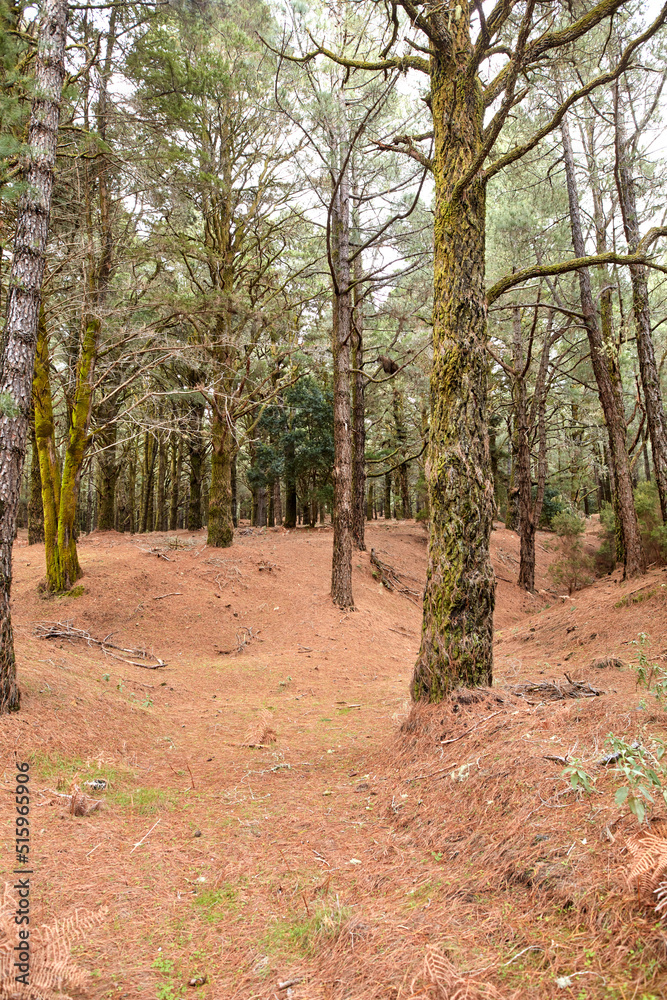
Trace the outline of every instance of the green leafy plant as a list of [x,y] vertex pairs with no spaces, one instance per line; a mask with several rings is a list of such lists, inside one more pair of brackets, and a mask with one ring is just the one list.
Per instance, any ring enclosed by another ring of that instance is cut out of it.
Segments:
[[587,772],[583,767],[581,761],[574,759],[570,764],[563,768],[562,773],[563,777],[568,778],[572,789],[577,791],[582,790],[588,794],[592,794],[595,790],[594,786],[596,779]]
[[667,671],[657,664],[650,661],[648,651],[650,644],[650,640],[647,634],[642,632],[638,634],[638,639],[633,641],[633,645],[637,650],[637,664],[636,668],[637,686],[646,688],[656,699],[661,704],[667,696]]
[[661,740],[653,739],[654,751],[641,746],[636,740],[632,745],[610,733],[606,741],[611,747],[611,760],[615,763],[614,774],[623,781],[615,794],[616,804],[620,807],[626,805],[640,824],[644,822],[648,808],[654,803],[654,796],[660,796],[667,805],[667,787],[663,787],[663,782],[667,776],[665,769],[661,762],[665,754],[666,746]]

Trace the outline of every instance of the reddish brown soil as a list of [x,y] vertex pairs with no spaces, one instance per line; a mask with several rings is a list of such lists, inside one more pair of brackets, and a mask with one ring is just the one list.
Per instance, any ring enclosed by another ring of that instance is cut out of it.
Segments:
[[[667,658],[667,575],[655,569],[640,581],[620,583],[618,572],[568,599],[548,592],[555,536],[538,535],[538,595],[530,597],[513,584],[518,568],[518,537],[502,528],[493,533],[493,556],[498,578],[495,693],[478,702],[419,709],[410,716],[408,685],[419,643],[420,609],[405,596],[388,592],[372,574],[368,551],[354,557],[355,613],[341,613],[328,600],[331,530],[240,530],[230,550],[208,550],[203,532],[129,536],[98,532],[80,541],[84,594],[44,601],[38,594],[44,551],[19,537],[15,550],[14,618],[23,703],[20,715],[2,720],[3,788],[11,789],[14,755],[33,764],[34,914],[43,921],[105,903],[110,915],[75,952],[78,963],[93,974],[85,996],[172,999],[184,995],[209,998],[324,1000],[452,996],[424,967],[426,951],[433,947],[462,973],[475,971],[480,996],[648,999],[665,995],[667,978],[661,970],[666,934],[623,882],[625,840],[637,822],[614,804],[614,776],[596,765],[609,730],[627,737],[665,735],[665,716],[653,697],[636,690],[634,638],[648,632],[654,661]],[[420,591],[426,568],[426,532],[413,522],[369,525],[368,544]],[[34,637],[35,622],[60,620],[125,646],[144,646],[168,662],[153,672],[109,658],[97,646]],[[563,679],[564,672],[605,692],[598,697],[547,703],[519,697],[509,689],[523,680]],[[54,795],[99,776],[109,781],[100,812],[74,818]],[[578,795],[549,756],[570,755],[598,779],[599,793]],[[6,876],[12,865],[12,802],[3,805],[2,859]],[[614,653],[629,666],[596,669],[594,659]],[[252,747],[269,727],[277,741]]]

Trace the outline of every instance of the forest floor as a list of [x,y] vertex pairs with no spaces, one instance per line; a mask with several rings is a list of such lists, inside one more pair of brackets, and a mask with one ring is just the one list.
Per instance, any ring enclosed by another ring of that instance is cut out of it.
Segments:
[[[667,712],[636,684],[637,633],[648,633],[652,661],[667,660],[667,574],[655,568],[639,581],[622,583],[619,570],[570,598],[548,593],[556,537],[538,534],[538,596],[517,589],[518,538],[502,527],[493,533],[493,557],[498,577],[494,688],[411,711],[408,683],[419,646],[420,600],[385,589],[373,574],[369,552],[354,555],[355,613],[342,613],[328,600],[332,531],[240,528],[230,550],[207,549],[204,531],[129,536],[97,532],[80,540],[83,594],[45,601],[38,593],[45,555],[21,534],[15,546],[13,606],[23,710],[1,722],[2,788],[13,790],[15,759],[31,763],[32,926],[76,913],[107,907],[74,944],[72,962],[89,973],[88,984],[78,988],[72,963],[70,996],[172,999],[183,996],[222,1000],[397,1000],[410,997],[599,998],[642,1000],[667,996],[667,930],[626,884],[627,842],[638,822],[614,801],[619,776],[599,764],[610,731],[629,740],[667,734]],[[426,530],[413,522],[374,522],[367,529],[368,545],[419,594],[426,569]],[[93,637],[154,651],[167,665],[152,671],[109,657],[98,645],[35,636],[35,623],[57,621],[85,629]],[[13,879],[13,795],[2,800],[1,873]],[[576,759],[597,782],[589,793],[571,788],[559,758]],[[553,681],[567,694],[566,674],[598,693],[560,699],[558,688],[529,691],[519,685]],[[75,785],[102,805],[88,816],[72,815],[67,797]],[[85,784],[98,777],[108,783],[100,792]],[[596,665],[610,655],[621,662]]]

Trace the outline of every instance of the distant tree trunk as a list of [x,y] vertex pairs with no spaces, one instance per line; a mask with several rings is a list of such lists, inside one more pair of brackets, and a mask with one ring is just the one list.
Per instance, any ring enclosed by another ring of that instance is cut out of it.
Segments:
[[[633,311],[635,324],[637,352],[653,458],[654,474],[658,490],[663,521],[667,524],[667,426],[659,374],[652,336],[647,274],[647,268],[643,265],[631,265],[629,269],[633,293]],[[616,121],[616,184],[629,253],[635,253],[640,240],[640,233],[636,202],[635,182],[632,173],[617,83],[615,89]]]
[[237,485],[237,458],[235,454],[231,468],[231,483],[232,505],[232,522],[233,528],[238,527],[238,508]]
[[372,480],[368,486],[367,490],[366,511],[366,519],[369,521],[373,519],[374,513],[374,484]]
[[[514,347],[513,354],[514,376],[513,394],[517,434],[517,449],[516,460],[519,502],[520,562],[518,585],[531,593],[535,591],[535,537],[541,514],[547,473],[546,428],[545,416],[547,389],[546,383],[552,332],[552,315],[550,311],[538,372],[536,376],[532,405],[529,410],[527,395],[526,375],[521,323],[521,310],[517,306],[514,311]],[[532,495],[532,471],[530,437],[536,421],[537,423],[538,453],[537,493],[534,502]]]
[[[111,395],[105,395],[96,406],[96,425],[102,428],[95,435],[96,444],[100,449],[97,455],[98,526],[101,530],[109,530],[115,528],[115,508],[116,492],[120,469],[117,451],[117,419],[120,407],[119,394],[115,393]],[[109,382],[115,389],[117,382],[117,377],[113,376],[105,381],[105,387],[108,392]]]
[[202,427],[204,412],[203,404],[193,405],[189,417],[189,424],[188,445],[190,469],[190,496],[187,528],[192,531],[199,530],[202,526],[202,513],[201,496],[204,461],[204,446],[202,434]]
[[517,479],[518,447],[517,422],[516,415],[514,411],[510,419],[511,425],[511,433],[509,437],[509,469],[505,518],[505,529],[510,530],[516,530],[518,520],[518,492]]
[[158,467],[156,504],[157,504],[155,524],[156,530],[163,531],[167,530],[167,514],[165,489],[167,458],[167,451],[168,443],[161,438],[158,447]]
[[284,450],[285,484],[285,510],[284,527],[290,529],[295,528],[297,523],[297,494],[295,468],[295,445],[291,434],[288,434]]
[[392,495],[391,488],[391,472],[386,472],[384,478],[384,495],[383,510],[385,519],[391,519],[391,499]]
[[154,436],[150,433],[146,432],[144,436],[144,448],[142,486],[140,523],[140,532],[145,533],[152,530],[153,500],[153,484],[156,450],[156,442]]
[[28,523],[28,545],[44,542],[44,519],[41,478],[38,450],[36,440],[33,415],[31,422],[31,460],[29,484]]
[[279,526],[282,524],[283,517],[282,512],[282,504],[280,482],[279,478],[275,480],[273,487],[273,497],[275,517],[275,524]]
[[137,455],[137,448],[136,441],[131,441],[128,463],[128,478],[127,482],[128,498],[129,524],[129,530],[132,535],[136,532],[136,477]]
[[363,273],[361,255],[357,255],[354,262],[354,270],[355,284],[353,292],[354,305],[351,316],[351,360],[354,371],[352,378],[352,452],[353,456],[352,475],[352,532],[354,544],[359,551],[366,551],[364,535],[365,525],[365,485],[366,481],[365,458],[365,378],[362,372],[363,366],[363,304],[361,278]]
[[[626,426],[618,375],[615,369],[615,352],[611,343],[605,341],[598,325],[591,288],[589,268],[582,268],[579,272],[580,295],[585,328],[588,336],[592,364],[609,437],[610,449],[615,478],[619,525],[622,536],[624,560],[624,578],[631,578],[644,572],[644,559],[634,502],[626,439]],[[568,125],[564,118],[561,127],[574,253],[579,258],[586,254],[582,230],[575,174],[574,159]]]
[[[351,429],[350,372],[351,307],[350,298],[349,223],[350,218],[348,179],[345,166],[343,166],[331,211],[332,253],[334,270],[333,329],[334,458],[333,477],[334,494],[332,514],[333,528],[333,548],[331,594],[334,604],[342,608],[354,608],[352,589],[352,525],[353,519]],[[339,150],[340,162],[345,165],[345,144],[341,143]]]
[[7,298],[7,308],[0,363],[0,714],[20,709],[10,608],[12,569],[11,561],[31,405],[33,372],[58,133],[60,104],[65,73],[65,48],[67,28],[68,4],[62,0],[44,0],[38,38],[34,97],[28,130],[28,161],[24,176],[25,190],[19,201]]
[[170,444],[170,489],[169,520],[168,527],[170,531],[176,530],[178,526],[178,516],[180,485],[180,481],[182,457],[182,438],[179,434],[178,438],[172,434]]
[[268,514],[267,521],[268,527],[275,527],[275,482],[269,482],[267,487],[268,501]]

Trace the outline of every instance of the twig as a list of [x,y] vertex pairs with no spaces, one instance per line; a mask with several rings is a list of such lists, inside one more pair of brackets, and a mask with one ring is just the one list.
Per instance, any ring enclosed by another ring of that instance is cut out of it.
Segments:
[[161,821],[160,817],[153,826],[149,830],[140,841],[136,843],[130,852],[130,854],[134,852],[134,850],[144,842],[150,834]]
[[459,736],[448,740],[440,740],[441,745],[449,744],[464,738],[477,729],[492,718],[502,713],[505,710],[499,710],[482,720],[476,725],[472,727]]
[[182,596],[182,592],[172,592],[174,593],[169,593],[162,595],[156,596],[152,599],[157,600],[161,600],[168,597],[175,596]]

